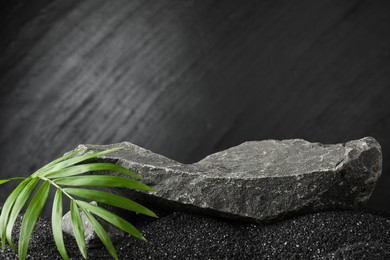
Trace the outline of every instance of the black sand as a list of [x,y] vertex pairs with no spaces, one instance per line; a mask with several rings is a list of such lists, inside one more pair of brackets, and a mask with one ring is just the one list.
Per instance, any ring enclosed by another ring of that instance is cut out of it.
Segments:
[[[272,224],[266,225],[242,223],[236,223],[194,214],[176,212],[165,216],[155,221],[142,224],[136,223],[139,229],[148,240],[148,244],[128,236],[114,244],[120,259],[371,259],[390,259],[390,218],[371,213],[344,211],[338,212],[325,212],[302,216]],[[53,242],[49,220],[41,218],[38,223],[33,235],[29,250],[28,259],[60,259]],[[105,248],[88,249],[89,259],[111,259]],[[72,259],[82,259],[72,238],[66,236],[65,240],[68,248],[68,252]],[[16,255],[8,248],[5,252],[0,254],[1,259],[16,259]]]

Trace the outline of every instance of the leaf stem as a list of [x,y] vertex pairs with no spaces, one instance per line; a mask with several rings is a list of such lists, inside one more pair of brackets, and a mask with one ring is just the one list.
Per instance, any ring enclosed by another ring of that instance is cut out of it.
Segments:
[[61,187],[52,180],[49,179],[45,177],[37,177],[40,178],[42,180],[47,181],[52,185],[61,190],[62,193],[66,195],[69,199],[74,200],[76,200],[70,195]]

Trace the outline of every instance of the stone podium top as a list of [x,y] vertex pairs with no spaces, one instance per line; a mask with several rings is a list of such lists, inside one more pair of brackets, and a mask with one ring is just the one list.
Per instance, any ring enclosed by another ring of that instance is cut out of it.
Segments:
[[[93,151],[97,151],[120,146],[125,149],[103,156],[101,160],[115,160],[121,165],[137,173],[144,178],[144,182],[158,191],[154,194],[142,191],[136,192],[136,198],[141,198],[144,203],[158,204],[170,208],[200,212],[208,214],[237,219],[243,218],[252,221],[264,221],[280,218],[302,212],[313,212],[326,209],[343,209],[356,207],[369,198],[381,173],[382,157],[380,145],[374,138],[368,137],[340,144],[329,144],[311,143],[301,139],[251,141],[211,155],[196,163],[190,164],[180,163],[127,142],[109,145],[81,145],[77,148],[89,147]],[[135,196],[133,192],[130,196]]]

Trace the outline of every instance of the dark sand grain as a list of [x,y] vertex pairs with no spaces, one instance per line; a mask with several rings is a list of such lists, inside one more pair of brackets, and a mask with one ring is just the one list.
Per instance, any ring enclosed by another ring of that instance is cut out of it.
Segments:
[[[148,244],[129,236],[117,242],[115,246],[120,259],[371,259],[390,259],[390,218],[371,213],[344,211],[334,211],[305,215],[268,225],[231,222],[194,214],[175,212],[152,222],[148,222],[137,226],[147,239]],[[29,250],[28,259],[60,259],[52,239],[50,223],[47,219],[42,218],[38,221]],[[111,259],[105,248],[95,248],[88,251],[89,259]],[[65,239],[70,257],[74,259],[82,259],[72,238],[66,235]],[[8,248],[5,252],[0,255],[1,259],[16,259],[16,255]],[[20,221],[16,224],[15,231],[18,232]]]

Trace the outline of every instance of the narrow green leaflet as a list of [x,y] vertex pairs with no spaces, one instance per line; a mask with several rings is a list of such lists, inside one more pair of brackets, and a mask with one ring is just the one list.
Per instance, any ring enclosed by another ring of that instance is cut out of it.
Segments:
[[2,250],[3,252],[5,248],[6,234],[6,229],[9,216],[9,215],[16,200],[21,192],[25,187],[31,180],[31,178],[27,178],[27,179],[20,183],[15,189],[8,197],[3,206],[2,211],[0,218],[0,228],[2,244]]
[[141,240],[146,241],[146,240],[138,230],[131,224],[125,220],[118,216],[102,208],[83,201],[77,200],[76,203],[81,207],[87,210],[105,220],[115,226]]
[[59,178],[53,181],[58,185],[79,186],[93,186],[116,187],[131,188],[133,189],[151,191],[157,191],[152,188],[138,181],[133,180],[126,178],[114,176],[106,175],[90,175],[88,176],[78,176],[62,178]]
[[17,180],[23,180],[27,178],[24,177],[14,177],[12,178],[0,180],[0,185],[6,183],[10,181]]
[[62,214],[63,210],[62,201],[62,193],[61,189],[57,188],[57,190],[54,199],[52,211],[52,228],[54,240],[58,249],[58,250],[64,260],[69,259],[69,258],[66,251],[63,239],[62,226]]
[[109,205],[128,210],[144,214],[153,217],[158,218],[156,214],[150,210],[143,206],[131,200],[121,196],[116,195],[111,193],[98,190],[85,189],[79,188],[65,188],[64,191],[68,193],[79,197]]
[[114,164],[110,163],[88,163],[90,164],[86,164],[73,166],[49,173],[50,174],[45,175],[46,178],[59,178],[59,177],[63,178],[81,174],[84,173],[94,171],[98,171],[107,170],[122,173],[138,179],[142,179],[141,178],[140,176],[125,168],[119,165]]
[[15,202],[10,214],[6,229],[6,236],[8,244],[15,250],[17,250],[16,249],[12,241],[11,236],[14,224],[21,210],[27,201],[34,190],[39,181],[39,178],[33,178],[26,186],[19,195]]
[[29,205],[23,218],[19,238],[19,244],[18,257],[22,260],[26,259],[28,249],[28,245],[36,222],[47,200],[50,188],[50,185],[48,181],[45,181],[35,195],[31,201],[30,205]]
[[112,243],[110,238],[104,229],[96,219],[86,210],[82,208],[81,208],[83,211],[89,222],[92,226],[98,236],[107,249],[113,257],[114,259],[118,259],[115,249]]
[[71,216],[71,220],[73,231],[78,247],[84,258],[87,258],[87,254],[85,241],[84,232],[84,228],[83,224],[78,207],[74,200],[72,198],[70,206]]
[[[46,169],[45,172],[54,172],[62,169],[93,158],[107,154],[123,149],[122,147],[117,147],[119,148],[115,148],[99,152],[88,154],[86,154],[68,159],[60,162]],[[39,176],[42,176],[40,173]]]
[[[62,229],[63,201],[63,195],[70,199],[70,206],[71,224],[78,247],[83,257],[87,259],[87,250],[85,242],[83,221],[80,213],[80,209],[84,214],[100,239],[114,259],[118,259],[115,249],[108,234],[94,216],[95,215],[139,239],[146,241],[140,232],[130,223],[118,216],[102,208],[74,198],[73,196],[136,212],[153,217],[158,217],[154,212],[130,199],[104,191],[84,188],[85,186],[126,188],[139,190],[152,191],[157,191],[141,182],[142,178],[132,171],[114,163],[94,162],[87,160],[123,149],[119,147],[111,149],[87,154],[79,154],[89,149],[89,148],[74,151],[52,161],[35,172],[29,177],[16,177],[0,180],[0,185],[13,181],[22,181],[19,185],[13,190],[4,203],[0,217],[0,235],[3,252],[7,242],[16,251],[11,237],[14,225],[21,211],[27,202],[32,198],[28,205],[22,221],[19,237],[18,252],[19,259],[24,260],[27,256],[28,247],[35,224],[47,200],[51,186],[56,187],[52,210],[52,225],[53,237],[58,250],[64,260],[70,259],[66,251]],[[110,171],[128,176],[94,175],[83,175],[94,171]],[[40,181],[44,181],[33,197],[32,195]],[[71,187],[62,187],[62,185],[69,186]]]
[[76,150],[67,154],[52,161],[36,171],[32,176],[36,176],[40,174],[40,173],[45,171],[54,165],[71,157],[79,153],[83,152],[89,149],[87,148],[84,149]]

